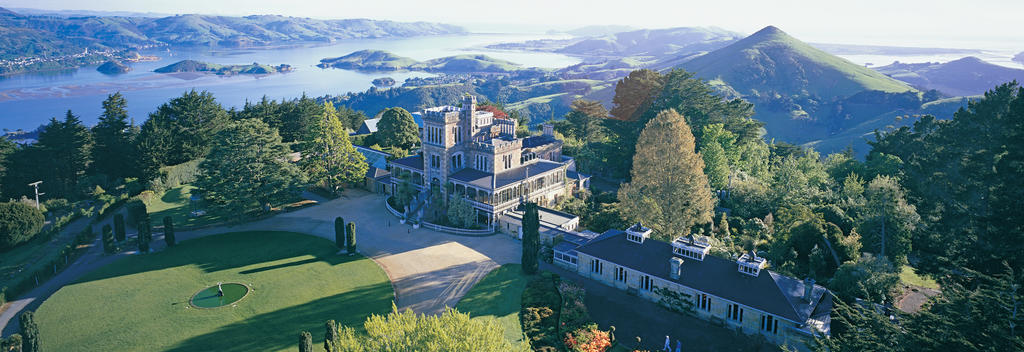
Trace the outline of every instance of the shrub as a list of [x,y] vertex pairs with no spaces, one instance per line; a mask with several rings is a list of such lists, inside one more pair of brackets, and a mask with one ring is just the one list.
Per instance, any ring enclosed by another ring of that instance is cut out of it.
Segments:
[[346,238],[347,250],[350,255],[356,253],[356,227],[354,222],[350,222],[347,227]]
[[310,333],[306,331],[302,331],[300,334],[299,352],[313,352],[313,345],[312,338]]
[[30,310],[26,310],[19,316],[20,332],[23,338],[22,347],[22,352],[39,352],[40,346],[38,327],[34,320],[34,313]]
[[174,230],[173,221],[170,216],[166,216],[163,218],[164,232],[164,237],[167,247],[172,247],[176,244],[176,240]]
[[345,225],[344,221],[342,217],[336,217],[334,225],[335,231],[335,242],[336,246],[340,249],[345,248],[345,236],[346,238],[345,229]]
[[522,308],[520,312],[520,318],[523,331],[534,350],[550,350],[555,351],[559,350],[562,344],[559,337],[558,326],[561,302],[561,298],[556,287],[557,276],[545,274],[527,283],[522,296]]
[[140,197],[134,197],[127,201],[125,206],[128,222],[132,226],[138,227],[141,222],[148,219],[147,206]]
[[608,332],[602,331],[598,329],[596,324],[590,324],[575,330],[571,333],[566,334],[564,341],[565,346],[568,351],[575,352],[605,352],[611,345],[611,341]]
[[18,202],[8,202],[6,203],[0,203],[0,249],[12,248],[17,245],[31,240],[42,228],[45,220],[43,214],[34,207]]
[[115,239],[119,242],[123,242],[126,238],[126,234],[125,223],[123,214],[117,213],[114,217],[114,229]]
[[102,240],[104,252],[108,254],[114,253],[116,250],[115,248],[114,237],[112,233],[110,224],[105,224],[102,229]]
[[152,228],[150,223],[148,219],[139,223],[138,229],[137,242],[140,253],[148,253],[150,248],[150,243],[152,235]]
[[583,287],[564,281],[559,283],[558,287],[562,300],[562,304],[559,317],[560,322],[559,326],[562,332],[569,332],[574,331],[592,323],[590,319],[589,312],[583,301],[585,293]]

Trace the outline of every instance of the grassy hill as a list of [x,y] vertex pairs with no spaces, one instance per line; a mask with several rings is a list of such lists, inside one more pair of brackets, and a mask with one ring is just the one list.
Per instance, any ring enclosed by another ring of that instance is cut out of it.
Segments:
[[542,71],[541,69],[531,68],[525,68],[518,64],[505,60],[495,58],[485,55],[460,55],[445,57],[423,61],[418,61],[411,58],[400,56],[383,50],[360,50],[341,57],[322,59],[318,67],[325,68],[332,67],[336,68],[375,71],[413,70],[418,71],[446,73],[508,73],[526,71]]
[[923,89],[934,89],[951,96],[979,95],[996,86],[1013,80],[1024,81],[1024,70],[1011,68],[988,63],[976,57],[969,56],[945,63],[924,63],[910,64],[896,63],[876,68],[880,72]]
[[491,57],[486,55],[458,55],[425,61],[412,66],[412,69],[433,72],[460,73],[473,72],[491,72],[504,73],[516,71],[523,68],[521,65],[508,61]]
[[792,37],[773,26],[769,26],[750,36],[723,48],[683,63],[680,67],[696,73],[701,77],[709,80],[720,79],[745,96],[768,96],[777,94],[784,96],[815,96],[827,100],[839,97],[847,97],[866,90],[872,90],[896,93],[915,90],[909,85],[815,48]]
[[281,65],[277,66],[263,65],[256,63],[245,65],[223,65],[203,62],[192,60],[184,60],[153,70],[158,73],[181,73],[194,72],[211,73],[219,75],[248,74],[270,74],[280,72],[286,72],[291,70],[290,65]]

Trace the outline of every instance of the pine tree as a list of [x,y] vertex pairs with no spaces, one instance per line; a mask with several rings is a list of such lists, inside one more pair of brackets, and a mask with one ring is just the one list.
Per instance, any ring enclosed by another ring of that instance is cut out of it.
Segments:
[[173,221],[171,216],[166,216],[163,218],[164,232],[164,237],[167,247],[172,247],[176,245],[176,241],[174,229]]
[[324,348],[326,352],[340,352],[339,347],[339,342],[340,337],[338,334],[338,328],[334,320],[328,320],[325,324],[325,335]]
[[345,229],[345,223],[342,217],[336,217],[334,224],[335,234],[335,244],[339,250],[345,248],[345,236],[346,238]]
[[705,165],[704,171],[708,178],[708,181],[712,189],[719,190],[725,189],[728,185],[729,167],[725,153],[725,151],[719,143],[710,143],[701,149],[701,155]]
[[40,349],[40,339],[38,327],[34,319],[34,312],[30,310],[26,310],[19,316],[20,332],[23,339],[22,346],[22,352],[38,352]]
[[713,206],[712,194],[707,179],[703,173],[704,163],[699,154],[695,153],[694,138],[684,118],[673,110],[662,112],[648,122],[639,137],[633,162],[632,181],[623,185],[618,193],[622,215],[631,221],[640,221],[653,229],[656,237],[663,240],[671,240],[677,236],[688,234],[692,226],[711,222]]
[[312,337],[310,333],[306,331],[302,331],[300,334],[299,349],[300,352],[313,352],[313,346]]
[[350,142],[347,131],[338,117],[337,111],[332,103],[326,102],[323,109],[323,114],[311,124],[303,146],[301,167],[308,177],[311,183],[324,186],[333,193],[338,193],[344,184],[354,184],[363,180],[368,168],[364,155],[357,150]]
[[133,141],[133,133],[126,109],[126,99],[118,92],[111,95],[102,103],[104,111],[101,115],[97,124],[92,129],[92,133],[95,144],[93,151],[93,168],[96,172],[107,175],[114,179],[135,175],[135,151]]
[[347,251],[350,255],[356,253],[356,226],[354,222],[350,222],[347,226],[346,237]]
[[151,179],[159,175],[159,167],[166,165],[174,165],[200,158],[206,155],[214,143],[215,135],[231,122],[228,114],[209,92],[192,90],[160,106],[142,125],[137,140],[140,167],[144,177]]
[[77,196],[79,192],[76,188],[80,178],[84,176],[91,163],[92,137],[87,127],[69,110],[63,121],[52,119],[39,135],[37,147],[41,149],[43,159],[36,160],[36,167],[40,169],[43,181],[51,186],[50,197],[60,198]]
[[537,273],[538,269],[538,257],[540,249],[539,218],[538,207],[536,203],[524,203],[524,213],[522,221],[523,241],[522,265],[522,269],[525,274],[531,275]]
[[123,214],[118,213],[114,215],[114,229],[115,239],[119,242],[124,242],[126,239],[126,235],[125,220]]
[[203,191],[206,198],[210,199],[228,213],[235,214],[244,214],[256,208],[263,212],[269,211],[272,204],[278,204],[289,200],[298,195],[304,180],[303,175],[287,158],[289,150],[281,141],[280,136],[265,123],[254,119],[248,119],[233,123],[219,132],[207,157],[199,166],[200,174],[194,184]]

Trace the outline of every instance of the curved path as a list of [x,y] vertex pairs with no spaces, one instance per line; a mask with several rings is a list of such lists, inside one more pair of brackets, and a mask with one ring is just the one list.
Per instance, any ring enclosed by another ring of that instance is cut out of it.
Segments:
[[[424,228],[416,229],[403,225],[384,208],[384,197],[361,190],[349,190],[343,197],[311,207],[257,221],[231,226],[216,227],[185,232],[178,232],[176,238],[180,241],[227,232],[248,231],[287,231],[310,234],[334,241],[334,218],[340,215],[347,222],[356,222],[357,250],[374,260],[385,270],[395,289],[396,303],[399,309],[409,308],[418,313],[436,314],[442,312],[445,307],[454,307],[473,285],[489,272],[500,265],[519,262],[521,258],[521,246],[518,241],[508,236],[468,237],[446,234]],[[27,295],[33,300],[17,309],[9,309],[5,314],[13,315],[25,307],[34,308],[58,289],[83,275],[126,255],[104,256],[96,247],[63,272]],[[5,336],[15,332],[16,326],[2,327],[8,322],[0,318],[0,328]],[[162,236],[155,236],[153,243],[154,250],[161,250],[163,246]]]

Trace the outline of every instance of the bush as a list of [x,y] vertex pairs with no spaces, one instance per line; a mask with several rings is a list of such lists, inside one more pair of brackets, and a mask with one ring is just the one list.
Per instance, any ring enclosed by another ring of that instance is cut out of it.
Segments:
[[174,230],[173,221],[170,216],[166,216],[163,218],[164,232],[164,237],[167,247],[172,247],[176,244],[176,240]]
[[138,227],[141,222],[148,219],[147,206],[140,197],[133,197],[127,201],[125,206],[128,222],[131,226]]
[[119,242],[125,241],[126,237],[126,231],[124,218],[123,214],[117,213],[114,217],[114,231],[115,239]]
[[114,241],[114,237],[112,233],[110,224],[105,224],[102,229],[102,238],[103,248],[105,253],[110,254],[116,252],[116,246]]
[[138,228],[137,240],[138,248],[140,253],[148,253],[150,248],[150,244],[152,236],[152,228],[151,224],[148,219],[146,219],[139,223]]
[[561,297],[556,287],[557,277],[546,273],[529,282],[523,292],[521,301],[522,305],[520,316],[523,331],[534,350],[560,350],[562,343],[559,336],[558,325],[561,306]]
[[347,226],[346,237],[347,250],[350,255],[356,253],[356,227],[354,222],[350,222]]
[[43,226],[45,220],[42,212],[31,206],[18,202],[8,202],[6,203],[0,203],[0,249],[7,249],[30,240],[39,233]]
[[558,288],[560,294],[562,298],[562,303],[559,316],[559,326],[562,332],[565,333],[574,331],[592,323],[588,310],[583,301],[585,293],[583,287],[564,281],[559,283]]
[[346,238],[345,229],[345,225],[344,221],[342,217],[336,217],[334,225],[335,231],[335,242],[336,246],[339,250],[345,247],[345,236]]
[[573,332],[566,334],[564,341],[565,346],[568,351],[575,352],[603,352],[610,348],[612,343],[608,332],[599,330],[596,324],[591,324],[574,330]]

